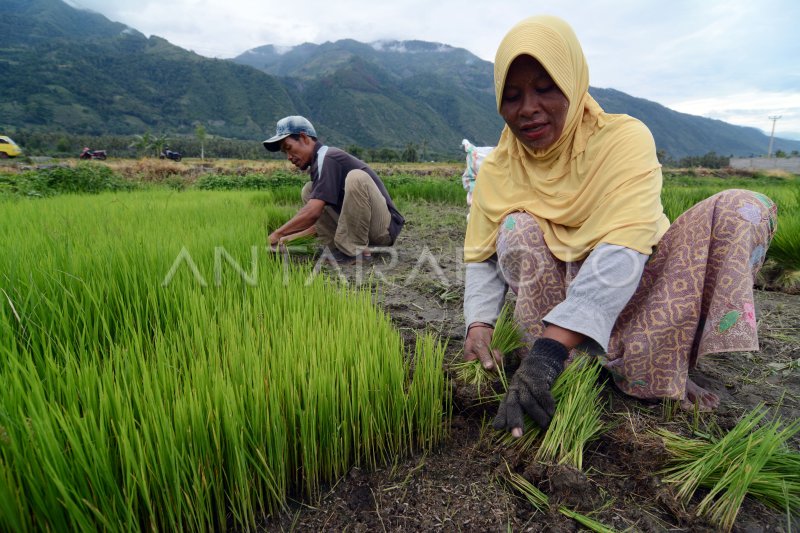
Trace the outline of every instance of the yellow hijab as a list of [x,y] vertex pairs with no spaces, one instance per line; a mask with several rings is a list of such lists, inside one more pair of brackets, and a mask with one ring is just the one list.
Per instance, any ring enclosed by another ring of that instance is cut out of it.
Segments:
[[526,18],[511,29],[498,47],[494,69],[496,99],[499,112],[507,72],[515,57],[526,54],[538,59],[570,102],[562,135],[554,144],[544,150],[533,150],[519,142],[507,126],[503,129],[498,145],[482,164],[477,177],[465,240],[465,262],[483,261],[495,253],[495,243],[500,224],[511,212],[524,211],[533,216],[542,230],[547,246],[556,257],[564,261],[583,259],[599,243],[617,244],[648,255],[670,225],[660,201],[662,177],[652,136],[645,125],[630,116],[606,114],[589,94],[588,67],[580,45],[572,29],[563,20],[548,16]]

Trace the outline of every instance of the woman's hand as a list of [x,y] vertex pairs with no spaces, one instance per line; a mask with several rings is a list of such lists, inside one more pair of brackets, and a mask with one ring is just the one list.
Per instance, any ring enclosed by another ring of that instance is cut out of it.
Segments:
[[555,403],[551,390],[556,379],[564,369],[564,363],[569,354],[568,349],[560,342],[547,338],[540,338],[534,344],[529,354],[522,362],[519,368],[514,374],[505,397],[501,402],[493,424],[494,429],[510,431],[515,438],[522,437],[524,426],[523,411],[542,429],[547,429],[555,412]]
[[493,370],[502,365],[502,353],[498,350],[491,350],[490,345],[494,329],[491,325],[478,322],[469,325],[465,341],[464,352],[464,361],[480,360],[483,367],[487,370]]

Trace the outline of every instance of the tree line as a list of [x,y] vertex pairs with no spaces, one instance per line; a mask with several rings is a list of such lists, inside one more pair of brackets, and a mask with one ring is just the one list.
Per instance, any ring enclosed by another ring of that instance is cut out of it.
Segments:
[[[194,136],[147,132],[135,135],[71,135],[59,133],[20,131],[11,135],[27,156],[73,157],[79,155],[84,147],[106,150],[110,157],[132,158],[145,157],[157,157],[165,147],[181,152],[186,157],[263,160],[284,158],[284,154],[268,152],[261,143],[262,139],[248,140],[210,136],[202,125],[197,125]],[[452,157],[426,151],[424,143],[420,145],[409,143],[402,149],[362,147],[353,144],[343,148],[356,157],[369,162],[415,162],[423,160],[452,160]]]
[[[70,135],[63,133],[24,131],[15,132],[12,136],[28,156],[73,157],[79,155],[83,147],[94,149],[106,149],[110,157],[133,158],[158,156],[165,147],[181,152],[186,157],[262,160],[283,159],[284,154],[268,152],[261,144],[262,139],[244,140],[209,135],[203,125],[196,125],[194,135],[174,135],[147,132],[136,135]],[[342,148],[366,162],[386,162],[452,161],[461,159],[450,154],[442,154],[427,149],[426,142],[418,143],[408,143],[402,148],[378,147],[364,147],[352,144]],[[733,155],[723,155],[713,152],[674,159],[662,149],[656,153],[660,162],[664,167],[681,168],[698,167],[716,169],[728,167]],[[797,150],[787,153],[779,149],[773,156],[779,158],[800,156]]]

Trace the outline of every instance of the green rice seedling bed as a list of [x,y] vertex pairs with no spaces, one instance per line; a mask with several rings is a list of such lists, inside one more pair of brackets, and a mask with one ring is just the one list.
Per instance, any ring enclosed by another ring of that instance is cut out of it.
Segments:
[[192,530],[247,529],[285,506],[288,498],[312,499],[355,465],[373,467],[412,451],[432,449],[445,437],[450,410],[441,368],[444,348],[433,336],[420,335],[411,354],[386,315],[372,304],[370,293],[334,284],[304,267],[284,263],[266,249],[265,233],[287,219],[293,209],[259,204],[249,192],[156,191],[9,202],[0,213],[0,235],[6,248],[0,264],[0,531]]

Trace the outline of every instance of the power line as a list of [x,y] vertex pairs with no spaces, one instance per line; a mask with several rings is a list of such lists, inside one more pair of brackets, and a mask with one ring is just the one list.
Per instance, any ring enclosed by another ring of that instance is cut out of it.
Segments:
[[768,151],[768,156],[766,157],[770,158],[772,153],[773,144],[775,128],[776,121],[783,117],[779,115],[775,116],[769,116],[768,118],[773,121]]

